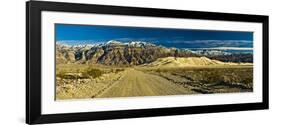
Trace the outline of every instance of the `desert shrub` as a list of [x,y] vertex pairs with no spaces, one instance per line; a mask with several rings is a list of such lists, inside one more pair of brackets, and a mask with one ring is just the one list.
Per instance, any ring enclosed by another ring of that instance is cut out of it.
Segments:
[[64,79],[69,79],[69,78],[64,70],[60,70],[62,71],[57,71],[56,73],[56,77],[58,77]]
[[56,75],[58,77],[64,79],[77,79],[77,77],[73,75],[69,75],[64,73],[60,73]]
[[84,77],[88,77],[95,78],[100,76],[105,73],[99,69],[95,69],[91,68],[89,69],[82,73],[82,74]]
[[62,79],[82,79],[82,77],[76,74],[74,74],[68,73],[64,71],[60,71],[56,73],[56,77],[58,77]]
[[110,72],[112,73],[116,73],[126,70],[121,68],[120,69],[118,68],[116,69],[111,69]]
[[116,69],[115,73],[116,72],[117,73],[125,70],[123,69]]
[[65,74],[64,72],[57,72],[56,75],[56,77],[62,78]]
[[158,67],[155,71],[158,73],[162,72],[161,71]]

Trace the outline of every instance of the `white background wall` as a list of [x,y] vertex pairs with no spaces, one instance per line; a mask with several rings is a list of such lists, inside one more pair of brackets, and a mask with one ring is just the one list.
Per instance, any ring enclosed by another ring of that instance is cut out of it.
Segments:
[[[103,4],[113,5],[132,6],[144,7],[163,8],[189,10],[209,11],[220,12],[255,14],[262,14],[270,16],[270,110],[234,112],[205,114],[158,117],[115,120],[97,121],[86,122],[66,123],[62,123],[66,125],[70,124],[77,125],[89,125],[93,124],[98,125],[107,125],[111,124],[120,125],[129,124],[140,125],[157,124],[166,125],[175,124],[180,125],[191,124],[202,125],[200,124],[219,125],[258,124],[280,124],[281,108],[281,80],[280,82],[281,75],[280,71],[281,57],[281,41],[280,37],[281,33],[281,18],[280,14],[281,10],[279,0],[78,0],[60,0],[62,1],[88,3]],[[25,0],[2,0],[0,4],[0,35],[0,79],[1,77],[0,86],[0,124],[2,125],[6,124],[13,125],[24,124],[25,116]]]

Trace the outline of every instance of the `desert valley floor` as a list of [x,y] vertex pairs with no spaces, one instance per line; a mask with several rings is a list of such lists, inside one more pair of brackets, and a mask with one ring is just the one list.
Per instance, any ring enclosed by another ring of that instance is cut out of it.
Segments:
[[[219,62],[212,62],[216,64],[210,64],[210,61],[200,57],[200,62],[204,62],[211,65],[200,65],[192,66],[189,61],[184,60],[184,64],[188,64],[190,66],[180,65],[182,62],[179,58],[175,63],[174,59],[165,58],[164,62],[171,61],[168,63],[163,63],[163,60],[159,60],[149,65],[145,65],[129,67],[117,67],[97,65],[71,64],[57,65],[56,88],[56,100],[73,99],[98,98],[124,97],[147,96],[181,95],[192,94],[230,93],[235,92],[249,92],[253,91],[253,83],[252,79],[253,69],[252,65],[248,64],[219,64]],[[197,57],[190,62],[196,62]]]

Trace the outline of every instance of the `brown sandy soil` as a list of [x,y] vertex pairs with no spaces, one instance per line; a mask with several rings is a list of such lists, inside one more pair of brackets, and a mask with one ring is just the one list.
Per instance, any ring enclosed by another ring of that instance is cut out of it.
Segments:
[[97,95],[98,98],[111,97],[121,97],[142,96],[154,96],[169,95],[173,95],[192,94],[197,92],[192,91],[188,88],[185,88],[179,85],[177,85],[166,79],[162,77],[156,75],[144,73],[144,72],[136,70],[132,68],[128,68],[130,69],[125,70],[123,78],[118,81],[112,86],[99,95]]
[[225,63],[205,58],[162,58],[152,63],[144,65],[128,67],[119,67],[99,65],[69,64],[57,65],[56,70],[56,100],[75,99],[100,98],[123,97],[148,96],[182,95],[197,94],[227,93],[242,92],[253,92],[253,65],[251,64]]
[[97,96],[97,95],[101,93],[106,89],[113,85],[118,80],[123,78],[123,72],[118,72],[120,73],[111,73],[105,74],[100,77],[93,79],[79,79],[73,80],[61,79],[57,78],[56,93],[56,98],[57,100],[72,99],[76,99],[93,98]]

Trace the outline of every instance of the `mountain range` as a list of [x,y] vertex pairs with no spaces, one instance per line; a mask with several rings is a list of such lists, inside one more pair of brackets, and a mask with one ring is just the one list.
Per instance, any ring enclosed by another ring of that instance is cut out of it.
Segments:
[[[93,45],[74,45],[72,46],[64,44],[56,43],[56,63],[59,64],[71,63],[92,64],[102,64],[107,65],[126,66],[146,64],[155,61],[160,58],[171,57],[207,57],[213,59],[219,60],[225,62],[252,62],[252,55],[242,54],[239,55],[219,53],[215,50],[211,50],[204,54],[192,51],[187,49],[183,49],[168,47],[161,46],[153,44],[148,42],[140,41],[132,41],[126,43],[114,40],[111,40],[105,43]],[[212,54],[212,51],[215,51],[216,54]]]

